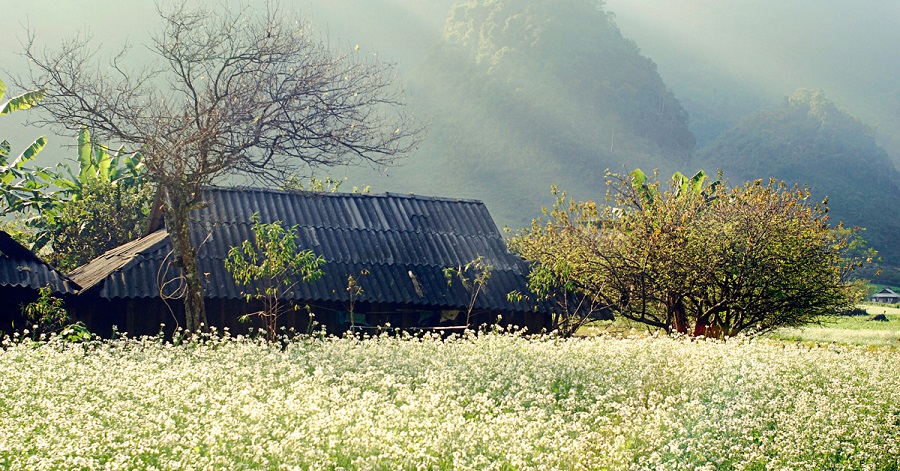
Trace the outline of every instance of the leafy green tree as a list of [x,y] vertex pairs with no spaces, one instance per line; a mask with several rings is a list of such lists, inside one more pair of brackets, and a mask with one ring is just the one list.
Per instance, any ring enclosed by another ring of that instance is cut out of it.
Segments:
[[[527,285],[529,290],[538,300],[552,302],[555,308],[550,314],[551,324],[549,330],[565,338],[575,335],[581,327],[597,319],[610,319],[609,307],[590,294],[581,289],[578,281],[566,266],[558,266],[554,270],[540,264],[536,264],[531,267],[528,277]],[[518,301],[526,299],[527,295],[517,291],[508,294],[509,300]]]
[[759,180],[730,188],[720,182],[709,183],[702,171],[691,178],[676,174],[669,189],[661,190],[659,182],[637,170],[626,176],[608,173],[607,205],[599,206],[592,201],[576,202],[556,190],[557,202],[547,214],[547,221],[537,220],[509,242],[512,250],[536,264],[536,268],[568,281],[573,289],[589,295],[619,316],[673,333],[721,338],[744,333],[756,334],[784,326],[800,325],[847,308],[854,298],[846,277],[868,259],[847,257],[857,238],[854,230],[829,227],[825,206],[810,203],[810,191],[772,180],[766,184]]
[[296,243],[296,226],[286,229],[282,226],[281,221],[265,224],[260,222],[258,212],[252,217],[254,241],[244,241],[240,247],[231,247],[225,261],[225,266],[237,283],[250,289],[245,295],[247,301],[261,301],[263,308],[259,311],[248,314],[243,317],[258,316],[264,321],[268,340],[273,341],[277,338],[278,320],[285,313],[300,308],[284,299],[292,296],[298,284],[319,279],[324,274],[320,268],[325,262],[321,256],[316,256],[312,250],[300,250]]
[[55,168],[29,168],[21,165],[14,170],[8,169],[0,175],[10,181],[5,187],[6,205],[4,213],[14,213],[20,216],[25,230],[29,233],[28,244],[36,251],[50,247],[48,259],[63,271],[69,271],[111,249],[142,235],[153,197],[153,186],[146,180],[146,170],[140,154],[127,154],[124,149],[113,151],[98,143],[93,143],[87,129],[81,129],[78,140],[78,172],[74,172],[64,163]]
[[[139,153],[127,153],[124,148],[114,151],[101,144],[92,142],[88,129],[81,129],[78,141],[78,159],[79,167],[76,175],[66,164],[53,173],[53,185],[61,190],[54,192],[54,202],[41,209],[38,219],[32,224],[37,228],[35,247],[49,244],[52,248],[51,260],[62,270],[67,271],[73,269],[114,248],[143,235],[155,191],[154,186],[147,180],[146,169]],[[69,174],[64,176],[62,170]]]

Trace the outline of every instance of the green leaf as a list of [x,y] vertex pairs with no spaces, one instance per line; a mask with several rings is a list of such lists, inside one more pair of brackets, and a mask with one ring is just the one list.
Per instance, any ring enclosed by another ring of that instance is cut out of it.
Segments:
[[693,193],[697,194],[701,193],[703,188],[703,184],[707,177],[706,173],[702,170],[699,170],[690,180],[690,187]]
[[12,98],[4,105],[0,109],[0,115],[8,114],[14,111],[28,109],[36,105],[39,101],[43,99],[44,94],[43,90],[27,92],[21,95]]
[[46,137],[42,136],[36,140],[20,155],[18,159],[22,159],[22,164],[27,161],[34,159],[39,152],[45,147],[47,142]]
[[109,182],[110,180],[110,173],[111,157],[104,147],[100,146],[96,146],[95,150],[95,154],[97,157],[96,164],[97,174],[91,176],[99,177],[102,181]]
[[83,169],[91,164],[91,154],[92,150],[91,145],[91,137],[87,127],[82,127],[78,136],[78,156],[79,166]]
[[5,93],[7,89],[3,81],[1,79],[0,82],[0,101],[5,95]]
[[640,186],[646,184],[647,180],[647,175],[639,168],[637,168],[631,172],[630,171],[630,176],[632,176],[635,185]]

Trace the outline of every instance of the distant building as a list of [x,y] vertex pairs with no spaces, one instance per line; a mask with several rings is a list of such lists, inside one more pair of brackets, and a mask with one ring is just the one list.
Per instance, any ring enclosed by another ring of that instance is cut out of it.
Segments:
[[[311,320],[304,308],[285,316],[279,324],[305,332],[313,320],[337,335],[351,328],[350,310],[355,327],[435,328],[465,325],[472,296],[460,280],[446,277],[444,269],[462,267],[480,256],[491,269],[491,276],[472,306],[471,325],[495,322],[500,314],[504,322],[528,327],[533,333],[549,326],[549,311],[531,301],[509,301],[507,294],[515,290],[526,294],[527,263],[509,253],[505,241],[481,201],[392,194],[383,195],[297,192],[245,188],[239,189],[210,188],[204,193],[205,207],[192,212],[191,232],[204,278],[207,315],[210,325],[244,332],[249,325],[237,322],[240,316],[260,308],[245,302],[244,287],[237,285],[223,265],[228,250],[253,237],[251,217],[257,212],[262,223],[281,221],[285,228],[296,226],[298,247],[312,250],[326,260],[321,280],[301,284],[283,300],[302,307],[309,306],[315,315]],[[112,250],[72,272],[71,277],[83,288],[78,297],[77,315],[94,333],[109,334],[113,325],[131,334],[156,334],[163,322],[168,330],[184,323],[183,307],[178,299],[180,269],[173,264],[170,241],[158,210],[152,215],[148,236]],[[347,279],[353,275],[362,291],[351,303]]]
[[889,288],[885,288],[880,291],[870,296],[870,301],[876,303],[893,304],[900,303],[900,296],[895,292]]
[[79,289],[78,285],[11,237],[8,233],[0,230],[0,333],[7,333],[29,327],[21,313],[22,306],[37,300],[39,288],[49,287],[53,294],[60,297],[67,297],[73,295]]

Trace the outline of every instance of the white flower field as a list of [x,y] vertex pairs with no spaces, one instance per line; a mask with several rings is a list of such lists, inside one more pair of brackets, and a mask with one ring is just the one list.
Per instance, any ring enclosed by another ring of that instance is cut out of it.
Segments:
[[296,340],[284,348],[232,337],[175,347],[151,338],[76,345],[7,341],[0,353],[0,470],[244,469],[573,470],[705,470],[778,470],[782,469],[897,470],[900,463],[900,370],[896,349],[807,345],[766,340],[717,342],[697,342],[659,337],[629,338],[603,336],[576,340],[538,339],[492,334],[450,340],[397,338]]

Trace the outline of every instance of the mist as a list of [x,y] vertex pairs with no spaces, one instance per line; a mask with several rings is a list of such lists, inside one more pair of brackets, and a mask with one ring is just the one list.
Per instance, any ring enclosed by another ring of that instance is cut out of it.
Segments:
[[[748,113],[778,102],[799,88],[823,89],[839,105],[878,129],[880,143],[889,150],[895,162],[900,161],[900,4],[895,0],[870,0],[862,3],[831,0],[739,0],[724,2],[701,0],[606,0],[607,8],[616,13],[616,20],[624,35],[636,41],[643,52],[657,63],[662,77],[686,106],[694,123],[723,130]],[[695,131],[701,144],[715,138],[715,132]]]
[[[879,142],[897,163],[900,156],[900,3],[895,0],[870,0],[862,4],[832,0],[740,0],[720,2],[705,0],[607,0],[605,4],[625,38],[633,40],[642,54],[657,64],[660,77],[687,111],[689,126],[701,148],[748,114],[778,103],[799,87],[824,89],[837,104],[877,128]],[[476,155],[477,149],[447,144],[439,115],[453,114],[457,108],[451,97],[438,108],[418,106],[424,102],[433,103],[445,90],[430,89],[424,70],[441,76],[454,73],[427,63],[431,54],[443,43],[443,30],[454,0],[346,0],[342,1],[290,0],[283,2],[283,9],[298,12],[330,47],[339,51],[355,47],[379,60],[396,63],[399,81],[411,89],[408,98],[422,122],[436,122],[421,148],[392,169],[344,168],[317,171],[319,176],[349,177],[348,185],[371,185],[374,191],[408,192],[485,200],[500,226],[523,227],[550,199],[548,189],[551,184],[573,189],[580,198],[599,198],[603,167],[640,166],[683,170],[684,160],[661,161],[664,152],[636,139],[630,143],[614,129],[598,128],[604,139],[573,147],[585,156],[595,149],[609,149],[607,158],[573,164],[556,155],[531,173],[519,173],[514,167],[517,157],[523,166],[533,166],[540,157],[560,151],[558,143],[531,142],[524,149],[511,144],[504,148],[504,165],[495,164],[493,154]],[[152,58],[143,45],[158,24],[154,3],[143,0],[85,0],[78,2],[0,0],[0,76],[14,94],[23,90],[15,88],[11,77],[24,75],[28,63],[20,56],[27,28],[35,33],[38,47],[57,48],[63,38],[89,31],[106,52],[127,42],[133,45],[132,58],[138,62]],[[49,134],[51,144],[39,157],[39,166],[70,160],[75,139],[22,124],[27,112],[0,118],[0,137],[10,140],[14,151],[42,134]],[[582,110],[554,109],[550,103],[538,115],[554,140],[576,139],[565,117],[581,115]],[[472,123],[473,128],[498,129],[500,137],[519,125],[503,115],[492,122]],[[474,181],[472,171],[491,176],[485,181]],[[546,97],[534,97],[534,102],[552,102]],[[620,151],[631,143],[631,155]]]

